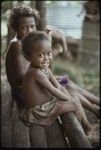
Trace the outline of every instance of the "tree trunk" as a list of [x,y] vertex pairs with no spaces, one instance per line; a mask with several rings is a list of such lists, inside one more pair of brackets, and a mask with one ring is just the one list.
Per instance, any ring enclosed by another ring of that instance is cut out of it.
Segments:
[[45,31],[46,29],[46,23],[47,25],[46,18],[46,1],[36,1],[36,8],[40,13],[40,18],[37,28],[39,30]]
[[33,8],[35,8],[36,1],[30,1],[30,6]]
[[79,122],[75,116],[72,112],[68,112],[70,113],[65,113],[64,116],[63,114],[61,118],[64,126],[65,133],[67,134],[70,146],[70,148],[90,148],[92,147],[90,142],[87,138],[82,127]]
[[[7,41],[7,46],[8,48],[8,44],[15,35],[15,34],[11,29],[9,26],[8,28]],[[13,3],[10,4],[10,9],[14,8],[13,7]]]

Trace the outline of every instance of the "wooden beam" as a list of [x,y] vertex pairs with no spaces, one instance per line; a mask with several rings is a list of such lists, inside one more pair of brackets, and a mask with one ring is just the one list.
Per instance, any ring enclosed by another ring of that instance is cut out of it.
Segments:
[[88,140],[86,135],[85,134],[83,129],[79,122],[75,116],[74,113],[70,112],[69,113],[65,113],[64,116],[63,114],[61,118],[63,122],[65,131],[68,136],[69,141],[71,149],[72,148],[90,148],[92,147],[90,141]]

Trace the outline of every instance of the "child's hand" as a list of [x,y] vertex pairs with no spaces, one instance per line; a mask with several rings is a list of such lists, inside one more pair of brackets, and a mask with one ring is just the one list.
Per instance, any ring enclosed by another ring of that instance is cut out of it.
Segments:
[[69,52],[64,52],[61,54],[64,59],[67,60],[72,60],[72,54],[68,51]]

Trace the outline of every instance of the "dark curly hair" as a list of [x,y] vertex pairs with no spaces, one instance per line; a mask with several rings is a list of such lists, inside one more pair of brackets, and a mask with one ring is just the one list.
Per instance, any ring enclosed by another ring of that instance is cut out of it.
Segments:
[[28,33],[22,40],[22,52],[25,57],[25,58],[29,58],[33,52],[32,45],[33,43],[39,40],[46,40],[50,42],[51,44],[51,39],[52,41],[51,37],[44,32],[42,31],[35,31]]
[[40,17],[39,13],[36,9],[32,9],[31,7],[24,5],[18,5],[20,6],[15,6],[12,10],[10,14],[9,20],[8,23],[8,27],[12,28],[15,32],[17,28],[19,23],[19,18],[24,17],[33,17],[35,20],[36,25],[37,25]]

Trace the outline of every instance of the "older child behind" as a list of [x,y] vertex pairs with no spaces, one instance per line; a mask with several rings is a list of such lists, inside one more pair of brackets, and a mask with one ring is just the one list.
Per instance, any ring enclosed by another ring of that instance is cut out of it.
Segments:
[[75,103],[71,97],[64,87],[60,85],[56,79],[49,68],[50,59],[52,59],[52,49],[51,40],[49,36],[45,33],[36,31],[38,32],[33,32],[28,34],[22,41],[22,47],[23,53],[27,60],[31,62],[30,66],[23,80],[23,91],[25,107],[24,107],[22,111],[21,109],[20,116],[24,121],[26,123],[31,124],[35,123],[37,124],[49,126],[50,125],[56,120],[58,116],[60,116],[65,113],[72,112],[74,112],[80,122],[83,124],[86,131],[91,131],[92,127],[88,121],[84,112],[81,106],[77,101]]

